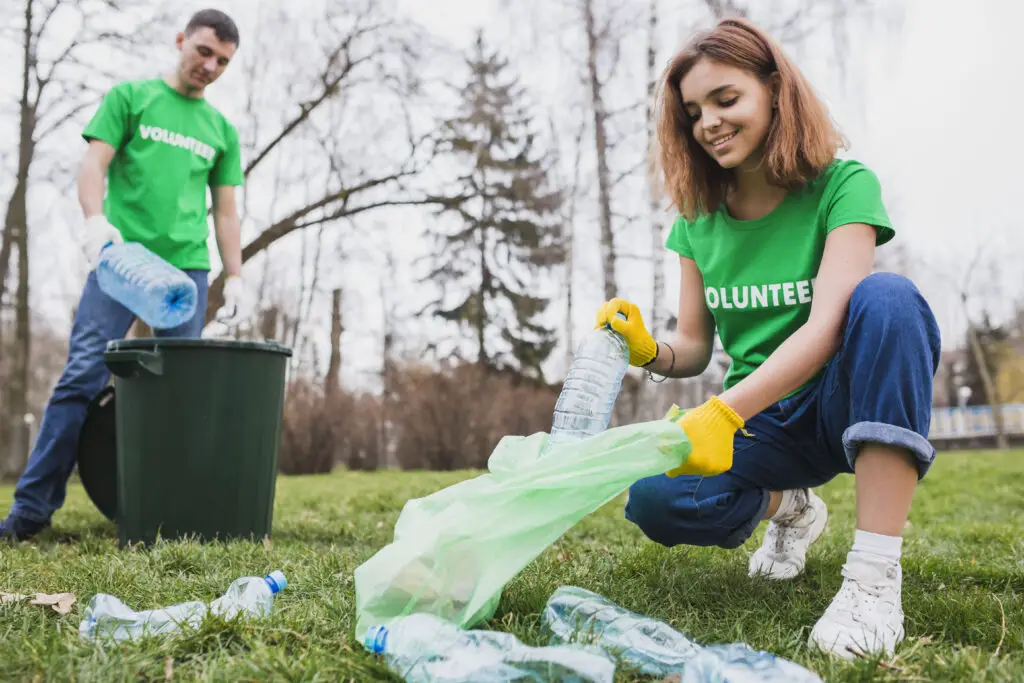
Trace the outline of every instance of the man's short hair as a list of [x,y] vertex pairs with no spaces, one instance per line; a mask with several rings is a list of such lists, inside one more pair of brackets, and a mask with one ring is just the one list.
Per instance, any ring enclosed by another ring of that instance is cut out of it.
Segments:
[[189,35],[199,28],[208,27],[214,31],[218,39],[222,41],[232,43],[237,47],[240,41],[239,32],[235,22],[224,12],[214,9],[205,9],[197,12],[190,19],[185,30],[185,34]]

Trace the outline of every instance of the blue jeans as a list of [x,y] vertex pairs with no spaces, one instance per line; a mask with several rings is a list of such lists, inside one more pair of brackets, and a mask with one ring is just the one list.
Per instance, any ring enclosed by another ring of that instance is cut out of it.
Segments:
[[[134,314],[100,290],[94,271],[89,273],[73,322],[66,365],[45,409],[38,436],[27,465],[18,483],[9,516],[37,523],[48,522],[53,513],[63,505],[67,482],[75,466],[78,438],[90,402],[107,384],[109,373],[102,357],[109,341],[124,338],[136,318]],[[200,337],[205,320],[208,288],[208,271],[189,270],[185,272],[198,286],[196,312],[191,320],[173,329],[153,331],[156,337]]]
[[859,448],[866,442],[906,448],[916,459],[920,479],[925,475],[936,454],[927,437],[931,420],[932,384],[939,360],[940,332],[929,306],[909,279],[889,273],[876,273],[861,281],[851,297],[840,349],[815,380],[788,398],[779,401],[748,421],[735,437],[733,467],[717,476],[655,476],[640,480],[631,487],[624,515],[651,539],[668,547],[680,544],[736,548],[747,540],[764,516],[769,503],[769,491],[821,486],[841,473],[852,473]]

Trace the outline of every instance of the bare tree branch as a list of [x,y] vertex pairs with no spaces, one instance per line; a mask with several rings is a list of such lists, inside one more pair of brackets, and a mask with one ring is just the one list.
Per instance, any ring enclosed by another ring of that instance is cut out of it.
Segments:
[[41,129],[36,135],[37,140],[45,139],[71,121],[85,110],[90,109],[98,105],[102,97],[91,99],[80,102],[55,120],[47,124],[45,128]]

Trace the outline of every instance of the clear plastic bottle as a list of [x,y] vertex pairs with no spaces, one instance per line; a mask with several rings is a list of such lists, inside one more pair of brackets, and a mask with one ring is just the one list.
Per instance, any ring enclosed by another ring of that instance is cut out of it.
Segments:
[[196,601],[186,602],[155,610],[134,611],[117,598],[107,594],[96,594],[88,605],[79,626],[79,635],[86,639],[111,639],[118,642],[174,634],[183,627],[194,629],[199,627],[206,615],[207,607],[204,603]]
[[155,329],[169,329],[189,321],[195,313],[197,298],[197,287],[189,276],[139,243],[118,243],[103,248],[96,270],[98,284],[104,292]]
[[263,578],[255,577],[243,577],[233,582],[223,596],[213,601],[209,607],[205,603],[197,601],[186,602],[155,610],[134,611],[116,597],[106,594],[96,594],[87,606],[79,626],[79,636],[88,639],[99,639],[110,638],[116,641],[135,640],[144,637],[167,635],[175,633],[183,627],[197,628],[210,610],[225,619],[230,619],[242,612],[249,616],[261,617],[269,615],[275,595],[288,585],[284,574],[278,570]]
[[682,669],[680,683],[823,683],[822,679],[815,673],[795,663],[768,652],[755,650],[742,643],[723,645],[712,645],[705,648]]
[[579,641],[593,643],[643,674],[663,677],[680,673],[682,683],[822,683],[820,677],[798,664],[766,652],[754,650],[741,643],[723,645],[701,646],[682,633],[661,621],[637,614],[617,605],[601,595],[576,587],[569,586],[560,588],[553,593],[542,615],[542,619],[555,644]]
[[263,578],[255,577],[245,577],[238,579],[231,584],[223,596],[219,597],[211,603],[210,608],[213,613],[227,620],[234,618],[240,612],[245,612],[248,616],[262,617],[269,616],[274,602],[274,596],[287,586],[287,580],[282,571],[278,570]]
[[545,454],[556,445],[579,440],[607,430],[613,408],[621,387],[622,380],[629,366],[629,352],[628,345],[623,337],[606,325],[589,331],[581,340],[555,406],[552,427],[544,450]]
[[372,653],[383,654],[390,668],[407,683],[486,683],[568,681],[583,683],[612,683],[616,663],[597,648],[560,646],[534,647],[523,644],[513,634],[483,630],[462,630],[452,623],[425,613],[417,613],[395,620],[389,627],[375,626],[368,630],[364,644]]
[[681,667],[700,653],[701,647],[685,635],[663,622],[637,614],[619,606],[599,594],[573,586],[566,586],[556,590],[549,599],[542,616],[543,623],[552,636],[554,642],[569,642],[579,639],[593,642],[644,674],[655,676],[665,676],[679,671]]

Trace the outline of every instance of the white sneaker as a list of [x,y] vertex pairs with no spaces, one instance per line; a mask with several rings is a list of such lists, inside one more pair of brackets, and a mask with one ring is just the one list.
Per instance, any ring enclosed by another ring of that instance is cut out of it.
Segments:
[[901,605],[902,568],[900,564],[850,551],[843,569],[844,583],[830,605],[814,627],[808,645],[850,660],[860,654],[866,656],[881,652],[891,656],[904,637],[904,616]]
[[821,535],[825,527],[828,515],[826,504],[809,489],[801,489],[797,493],[805,498],[805,502],[794,516],[782,521],[774,520],[770,521],[761,546],[749,559],[749,573],[750,577],[759,576],[779,580],[792,579],[804,571],[807,550]]

